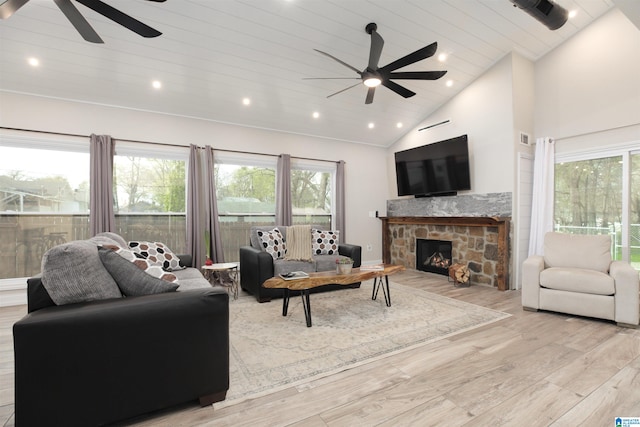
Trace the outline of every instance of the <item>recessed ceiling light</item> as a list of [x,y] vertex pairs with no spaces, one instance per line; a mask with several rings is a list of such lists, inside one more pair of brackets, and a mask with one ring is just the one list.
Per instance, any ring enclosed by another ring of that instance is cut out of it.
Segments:
[[376,125],[372,122],[371,121],[368,125],[369,130],[370,129],[373,129],[375,126]]
[[574,18],[577,14],[577,10],[571,10],[570,12],[569,10],[568,18],[570,19]]
[[156,89],[160,89],[162,87],[162,83],[158,80],[154,80],[153,82],[152,80],[152,87]]
[[251,102],[250,98],[243,98],[242,102],[243,104],[243,105],[247,106],[251,104]]
[[398,122],[396,125],[397,128],[401,128],[403,127],[403,123],[402,122]]
[[453,85],[453,80],[447,80],[446,82],[446,86],[448,87],[452,87]]
[[447,54],[445,53],[440,53],[438,56],[438,61],[443,62],[445,62],[447,58]]
[[319,112],[315,112],[311,115],[316,119],[319,118],[320,115]]
[[30,66],[36,67],[40,65],[40,63],[38,59],[34,57],[30,57],[29,59],[28,57],[28,62]]

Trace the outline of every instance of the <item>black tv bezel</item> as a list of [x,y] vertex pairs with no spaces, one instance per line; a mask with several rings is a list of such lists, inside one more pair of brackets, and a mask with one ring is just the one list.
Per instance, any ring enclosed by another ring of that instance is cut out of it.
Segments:
[[[457,195],[458,191],[467,191],[471,190],[471,181],[470,158],[468,135],[464,134],[458,136],[442,140],[408,149],[399,151],[394,154],[394,158],[396,170],[396,185],[398,196],[430,197]],[[410,191],[406,188],[403,188],[408,191],[401,192],[400,177],[398,165],[402,161],[398,162],[398,155],[410,153],[423,153],[417,157],[425,160],[434,159],[433,153],[437,151],[439,146],[450,144],[454,142],[459,143],[460,140],[464,141],[466,148],[466,174],[469,180],[463,185],[459,185],[454,189],[422,193]],[[432,153],[429,157],[424,154],[425,151]]]

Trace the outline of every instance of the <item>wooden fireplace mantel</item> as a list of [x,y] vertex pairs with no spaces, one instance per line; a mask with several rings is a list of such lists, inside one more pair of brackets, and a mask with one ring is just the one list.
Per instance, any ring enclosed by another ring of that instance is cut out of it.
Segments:
[[382,221],[382,254],[384,263],[391,263],[391,257],[390,244],[391,242],[389,224],[444,225],[476,227],[496,227],[498,231],[498,246],[497,281],[498,289],[503,291],[508,289],[509,253],[509,239],[510,217],[420,217],[413,216],[409,217],[382,217],[378,218]]

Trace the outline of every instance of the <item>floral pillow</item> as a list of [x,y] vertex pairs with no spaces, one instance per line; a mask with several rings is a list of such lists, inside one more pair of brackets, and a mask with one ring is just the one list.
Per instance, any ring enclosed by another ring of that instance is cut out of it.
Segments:
[[286,251],[286,246],[285,241],[279,229],[275,228],[269,231],[258,230],[257,232],[258,238],[263,249],[272,256],[274,260],[280,259],[284,258]]
[[312,237],[312,251],[314,255],[338,255],[339,237],[339,231],[326,231],[315,229],[311,229]]
[[180,260],[167,246],[160,242],[131,241],[127,243],[129,247],[134,253],[140,254],[145,259],[149,260],[152,264],[160,267],[165,271],[170,271],[181,270],[185,268],[184,266],[180,264]]

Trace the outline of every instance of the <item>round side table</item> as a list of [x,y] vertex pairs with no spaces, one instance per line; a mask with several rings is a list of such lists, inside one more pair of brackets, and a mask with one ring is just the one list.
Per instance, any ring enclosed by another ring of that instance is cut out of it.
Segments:
[[[217,282],[220,286],[231,289],[234,300],[238,298],[238,267],[236,263],[215,263],[211,265],[203,265],[201,268],[204,277],[213,285]],[[231,283],[225,282],[221,273],[226,272],[231,280]]]

